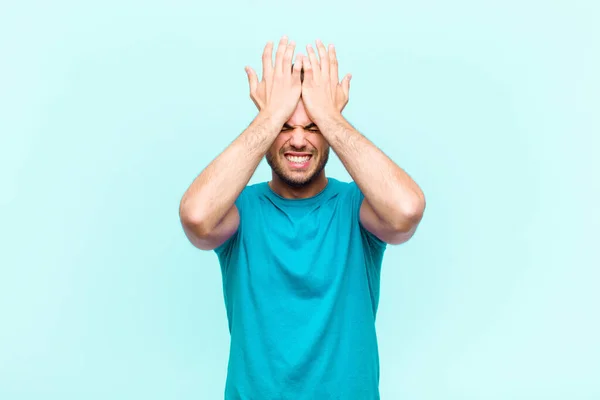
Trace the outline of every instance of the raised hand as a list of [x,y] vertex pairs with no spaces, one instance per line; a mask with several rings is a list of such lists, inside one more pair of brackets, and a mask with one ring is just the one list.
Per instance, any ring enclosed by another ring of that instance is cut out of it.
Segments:
[[302,98],[308,114],[311,119],[316,122],[324,117],[333,114],[340,114],[348,102],[349,96],[349,86],[351,75],[347,73],[340,83],[338,73],[338,62],[334,46],[330,43],[328,52],[321,40],[316,41],[319,58],[317,56],[311,45],[307,45],[307,50],[308,58],[303,58],[304,78],[302,86]]
[[294,41],[289,42],[287,37],[283,36],[280,41],[276,52],[275,63],[272,62],[273,42],[268,42],[265,46],[262,57],[262,79],[259,83],[256,72],[250,67],[246,66],[250,89],[250,96],[260,112],[265,112],[283,123],[292,115],[298,104],[302,92],[300,77],[302,65],[301,58],[297,58],[292,70],[292,62],[295,45]]

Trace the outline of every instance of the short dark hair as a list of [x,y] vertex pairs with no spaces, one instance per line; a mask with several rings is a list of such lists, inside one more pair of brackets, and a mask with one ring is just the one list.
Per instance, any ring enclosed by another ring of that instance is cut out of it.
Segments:
[[[304,68],[301,68],[300,74],[300,78],[301,82],[302,83],[304,79]],[[294,65],[292,62],[292,70],[293,72]]]

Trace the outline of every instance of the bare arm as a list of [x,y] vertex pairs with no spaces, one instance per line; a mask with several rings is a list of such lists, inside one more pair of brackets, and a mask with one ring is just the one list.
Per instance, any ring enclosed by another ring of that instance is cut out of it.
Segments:
[[321,41],[317,41],[319,59],[311,46],[307,46],[308,58],[304,60],[305,77],[302,89],[302,94],[307,111],[356,183],[364,195],[364,199],[360,209],[360,220],[365,228],[384,241],[391,244],[399,244],[408,240],[414,233],[422,217],[425,206],[425,198],[420,188],[406,173],[371,142],[350,125],[341,114],[339,105],[347,103],[349,88],[349,74],[338,84],[338,64],[334,46],[330,45],[328,52]]
[[190,241],[197,247],[204,250],[210,250],[217,247],[225,241],[238,229],[239,217],[238,211],[234,204],[236,199],[247,184],[255,171],[262,158],[280,131],[282,125],[265,113],[259,113],[247,129],[234,140],[222,153],[211,162],[193,182],[184,194],[180,204],[180,218],[185,232]]
[[211,250],[219,246],[235,233],[239,225],[240,218],[235,202],[238,197],[251,178],[261,160],[278,135],[283,125],[295,109],[299,101],[301,92],[300,72],[301,64],[295,65],[292,71],[292,60],[295,44],[283,36],[279,43],[274,65],[272,61],[273,44],[269,41],[263,50],[263,76],[260,84],[255,72],[249,67],[245,68],[248,75],[251,96],[260,112],[247,129],[241,134],[216,158],[211,162],[193,182],[185,193],[180,203],[180,218],[185,232],[190,241],[197,247],[204,250]]
[[425,198],[423,192],[413,179],[370,141],[356,130],[341,116],[334,116],[328,119],[320,120],[319,127],[325,137],[365,196],[360,211],[360,220],[366,228],[385,242],[392,244],[399,244],[408,240],[414,233],[422,217],[425,206]]

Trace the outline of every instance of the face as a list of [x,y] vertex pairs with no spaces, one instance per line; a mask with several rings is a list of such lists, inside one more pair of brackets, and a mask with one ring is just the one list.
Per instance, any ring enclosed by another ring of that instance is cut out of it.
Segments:
[[328,160],[329,152],[329,146],[317,127],[309,118],[305,110],[302,100],[300,100],[296,110],[287,122],[269,150],[266,155],[266,159],[275,174],[286,184],[293,187],[300,187],[308,185],[322,172]]

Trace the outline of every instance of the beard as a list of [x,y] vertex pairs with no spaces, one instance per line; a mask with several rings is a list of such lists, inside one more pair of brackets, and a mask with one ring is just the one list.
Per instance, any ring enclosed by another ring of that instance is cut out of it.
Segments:
[[[318,163],[312,171],[307,171],[303,174],[290,172],[286,170],[284,163],[287,162],[284,155],[285,151],[281,150],[278,155],[275,157],[268,151],[265,157],[268,164],[279,178],[286,184],[291,187],[298,188],[308,185],[316,179],[323,170],[328,161],[330,148],[328,148],[318,159]],[[319,154],[312,153],[311,161]]]

